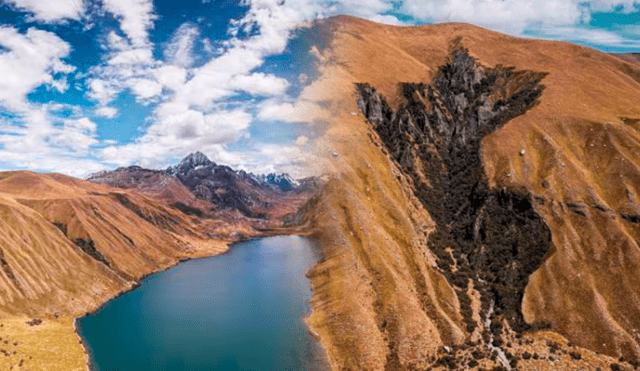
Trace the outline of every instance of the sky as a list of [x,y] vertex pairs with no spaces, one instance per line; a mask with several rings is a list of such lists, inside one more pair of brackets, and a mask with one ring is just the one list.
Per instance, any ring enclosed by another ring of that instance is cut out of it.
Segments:
[[159,169],[175,163],[190,152],[202,151],[216,162],[257,173],[288,171],[295,174],[314,135],[314,124],[305,122],[299,113],[314,107],[298,98],[302,88],[315,77],[314,60],[310,47],[323,42],[307,26],[311,20],[344,13],[388,24],[409,25],[462,21],[517,36],[570,41],[608,52],[640,52],[640,0],[240,0],[0,0],[0,170],[25,169],[84,177],[96,171],[132,165]]

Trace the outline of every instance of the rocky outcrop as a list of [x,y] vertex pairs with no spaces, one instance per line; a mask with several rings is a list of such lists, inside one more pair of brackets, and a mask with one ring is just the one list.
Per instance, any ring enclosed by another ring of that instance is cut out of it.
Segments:
[[[470,283],[481,293],[482,307],[479,317],[499,320],[504,316],[518,332],[528,328],[520,310],[529,275],[538,268],[551,248],[550,230],[532,206],[532,196],[524,190],[490,188],[480,159],[480,142],[487,135],[498,129],[511,119],[524,113],[536,103],[544,88],[540,83],[545,74],[504,67],[488,68],[481,66],[463,47],[454,46],[450,55],[430,85],[422,83],[403,83],[400,88],[406,103],[393,112],[382,96],[372,87],[366,84],[357,84],[359,96],[358,104],[367,119],[379,134],[391,156],[407,176],[412,179],[415,194],[436,222],[437,230],[429,236],[428,247],[438,256],[438,266],[457,289],[469,333],[473,332],[478,324],[472,318],[471,301],[466,293]],[[485,328],[484,338],[489,341],[489,328]]]
[[171,175],[175,175],[184,174],[192,170],[207,166],[216,166],[216,164],[209,160],[208,157],[201,152],[197,151],[186,156],[178,165],[169,167],[166,172]]

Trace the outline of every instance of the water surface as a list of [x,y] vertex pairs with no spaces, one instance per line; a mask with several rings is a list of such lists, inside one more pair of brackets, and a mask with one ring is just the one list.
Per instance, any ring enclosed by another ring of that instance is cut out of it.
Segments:
[[187,261],[168,270],[148,277],[142,281],[140,287],[108,303],[97,312],[78,321],[78,331],[85,341],[95,370],[139,371],[144,370],[172,371],[227,370],[312,370],[323,369],[322,350],[303,323],[303,318],[308,315],[311,292],[306,273],[315,263],[318,257],[312,242],[302,237],[287,236],[260,239],[234,245],[227,254],[210,258]]

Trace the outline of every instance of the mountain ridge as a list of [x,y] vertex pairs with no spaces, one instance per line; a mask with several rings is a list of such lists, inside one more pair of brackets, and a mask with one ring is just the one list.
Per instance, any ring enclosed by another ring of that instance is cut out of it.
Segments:
[[[246,217],[261,219],[267,218],[270,209],[294,200],[298,195],[311,193],[319,186],[318,178],[312,177],[294,181],[288,174],[274,174],[255,175],[241,170],[237,171],[228,166],[217,164],[209,160],[207,156],[198,151],[188,155],[176,165],[170,166],[165,170],[153,170],[132,166],[95,174],[88,177],[88,181],[124,188],[132,188],[166,200],[184,209],[183,205],[193,208],[201,209],[206,214],[208,209],[213,212],[226,210],[239,212]],[[287,199],[282,202],[275,201],[283,197]],[[198,201],[205,201],[207,204]]]

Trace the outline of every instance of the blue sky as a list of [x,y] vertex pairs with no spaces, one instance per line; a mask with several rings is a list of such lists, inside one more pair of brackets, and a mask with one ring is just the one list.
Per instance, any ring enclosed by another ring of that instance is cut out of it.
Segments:
[[315,108],[298,98],[303,85],[314,77],[312,46],[321,41],[303,26],[305,21],[338,14],[350,14],[385,23],[406,25],[455,21],[468,22],[513,35],[571,41],[609,52],[640,52],[640,0],[407,0],[401,1],[379,0],[255,0],[251,1],[213,0],[0,0],[0,170],[25,169],[60,172],[80,176],[104,169],[135,164],[155,168],[165,168],[193,150],[201,150],[214,161],[260,173],[272,171],[294,171],[313,142],[313,125],[302,122],[301,114]]

